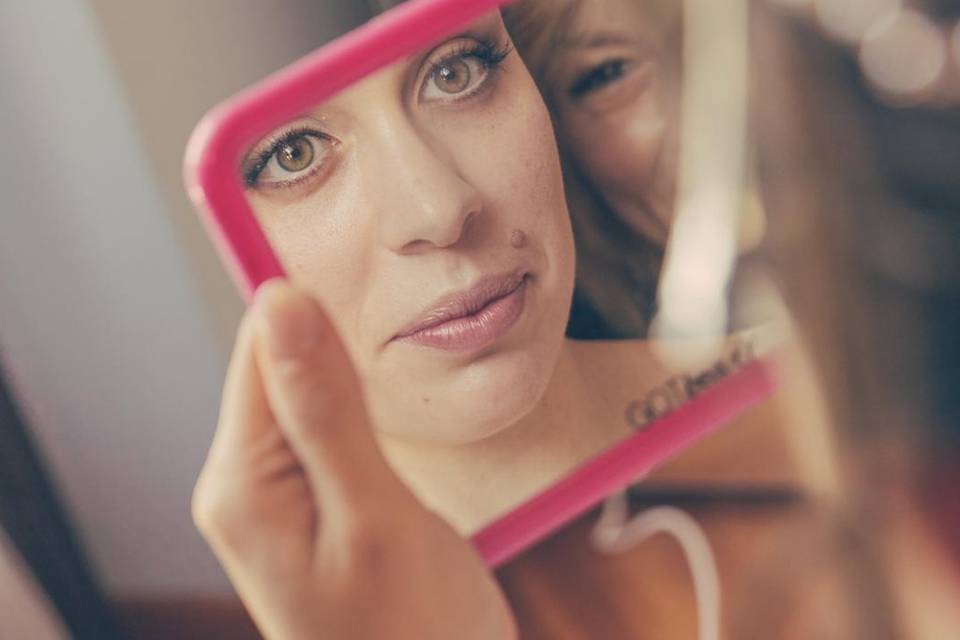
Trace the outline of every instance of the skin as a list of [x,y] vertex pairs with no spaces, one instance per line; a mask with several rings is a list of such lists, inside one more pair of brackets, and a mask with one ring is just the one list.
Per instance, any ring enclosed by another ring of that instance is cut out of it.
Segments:
[[275,281],[262,286],[241,325],[226,381],[217,433],[192,497],[193,517],[266,640],[337,639],[516,639],[516,625],[501,593],[475,551],[442,520],[424,508],[389,469],[372,435],[359,381],[336,330],[313,299],[287,283]]
[[[273,282],[262,287],[241,326],[224,389],[218,431],[193,495],[193,517],[266,639],[314,638],[319,629],[328,638],[516,638],[516,622],[492,576],[463,536],[555,481],[559,475],[630,433],[622,410],[670,375],[643,343],[585,345],[562,339],[573,280],[573,249],[557,154],[547,112],[524,68],[514,57],[501,73],[503,95],[488,93],[494,107],[483,122],[483,109],[426,110],[402,90],[420,77],[418,57],[395,65],[310,115],[340,133],[340,170],[327,173],[330,192],[283,190],[250,192],[263,224],[297,283]],[[510,333],[490,349],[467,358],[389,342],[389,337],[437,296],[466,286],[479,274],[504,272],[505,267],[528,267],[534,275],[524,316]],[[503,30],[496,15],[473,29]],[[499,150],[496,156],[476,152],[480,147]]]
[[[652,17],[650,8],[636,0],[586,0],[579,3],[555,58],[550,61],[546,84],[562,144],[579,171],[602,196],[610,208],[639,234],[661,246],[665,246],[673,212],[676,148],[676,122],[672,115],[679,111],[677,55],[669,55],[669,30]],[[592,76],[594,80],[589,89],[577,84]]]
[[[264,637],[269,640],[313,638],[321,628],[325,638],[505,639],[518,638],[517,625],[501,591],[471,545],[445,520],[424,506],[393,471],[377,444],[360,380],[337,329],[310,294],[284,281],[271,281],[260,288],[240,327],[224,388],[218,430],[193,494],[193,519],[218,558]],[[644,356],[639,342],[626,349],[600,344],[577,356],[584,379],[604,382],[585,386],[602,407],[619,407],[638,388],[624,383],[634,371],[628,360]],[[672,466],[681,477],[697,478],[682,469],[691,465],[711,479],[726,457],[701,456]],[[742,427],[718,433],[712,440],[721,446],[739,445]],[[765,447],[765,458],[774,470],[765,481],[774,482],[787,466]],[[750,425],[753,434],[770,434],[769,420],[764,417]],[[585,399],[577,397],[555,408],[559,417]],[[613,420],[596,409],[586,417]],[[638,384],[647,388],[662,371]],[[755,445],[764,441],[762,435],[748,438]]]
[[[471,534],[524,499],[549,486],[556,478],[632,432],[623,409],[671,374],[645,343],[581,344],[563,339],[574,279],[574,249],[557,148],[548,111],[531,77],[516,54],[507,55],[496,72],[474,68],[477,90],[454,94],[439,92],[433,64],[481,40],[510,44],[500,16],[495,12],[432,50],[399,62],[341,93],[280,132],[316,130],[316,169],[303,170],[308,179],[277,189],[282,167],[270,165],[248,192],[259,219],[298,286],[321,302],[333,321],[361,381],[371,421],[388,462],[426,506],[443,515],[460,533]],[[523,314],[508,334],[481,351],[461,354],[390,340],[441,295],[466,288],[480,276],[519,269],[531,272]]]
[[[390,464],[427,506],[443,514],[460,532],[469,533],[628,432],[617,408],[603,404],[605,380],[584,378],[592,370],[591,355],[563,338],[573,288],[574,250],[557,149],[550,118],[534,82],[516,54],[508,54],[494,76],[495,82],[464,100],[449,103],[431,82],[430,63],[481,38],[509,44],[499,13],[494,13],[430,52],[396,63],[330,100],[288,128],[317,128],[336,141],[323,149],[325,169],[290,188],[272,188],[280,173],[270,167],[267,186],[257,185],[248,192],[263,227],[299,286],[321,302],[332,318],[362,382],[371,421]],[[507,335],[478,353],[458,354],[390,340],[441,295],[466,288],[481,276],[519,269],[531,272],[523,314]],[[591,422],[602,427],[583,430]]]
[[[292,189],[253,188],[249,192],[258,217],[294,278],[322,301],[336,323],[368,392],[371,412],[379,432],[395,440],[450,446],[466,445],[492,437],[530,412],[544,395],[562,350],[565,320],[572,295],[574,262],[572,236],[552,127],[540,94],[516,53],[508,56],[497,71],[474,70],[473,77],[487,76],[486,85],[467,99],[441,93],[428,75],[430,64],[480,38],[509,43],[498,14],[492,14],[430,52],[399,62],[331,99],[295,125],[316,127],[337,140],[324,161],[329,166],[319,178]],[[461,355],[390,340],[445,293],[464,290],[482,276],[518,270],[531,272],[524,315],[506,338],[483,352]],[[520,232],[525,242],[510,242]]]
[[[516,56],[506,58],[496,88],[477,100],[450,108],[420,102],[423,58],[414,56],[343,93],[308,117],[337,139],[336,162],[323,172],[325,188],[252,189],[250,195],[263,225],[297,283],[273,282],[262,288],[241,327],[224,390],[219,429],[194,493],[193,516],[266,638],[313,638],[320,628],[329,638],[514,638],[517,628],[498,586],[463,536],[555,481],[559,475],[630,433],[623,409],[669,376],[645,343],[585,345],[562,339],[573,282],[573,245],[549,115],[530,78]],[[525,314],[506,336],[481,353],[464,356],[389,341],[392,336],[441,294],[468,286],[479,274],[500,273],[518,266],[532,272]],[[470,33],[503,34],[499,15],[474,24]]]
[[[331,638],[516,638],[516,626],[500,592],[472,550],[449,525],[425,508],[398,478],[378,446],[374,431],[372,394],[365,378],[351,363],[365,353],[342,318],[333,324],[318,306],[312,281],[304,281],[307,291],[277,281],[264,287],[241,327],[225,388],[218,432],[194,494],[193,516],[267,638],[309,638],[320,632]],[[473,462],[510,471],[490,477],[472,475],[497,489],[497,481],[522,477],[520,462],[529,468],[548,460],[541,481],[585,452],[595,452],[598,440],[577,440],[584,432],[577,424],[617,424],[619,409],[664,378],[641,344],[590,347],[562,342],[544,392],[531,410],[517,421],[486,430],[454,419],[459,440],[472,456],[442,455],[409,457],[431,472]],[[455,249],[469,233],[471,216],[465,215],[458,235],[431,235],[446,226],[430,216],[421,237],[400,246],[402,258]],[[771,483],[788,465],[773,458],[757,438],[748,437],[752,453],[774,469],[764,480]],[[911,557],[900,581],[908,585],[917,555],[898,553],[891,558]],[[924,532],[904,531],[902,548],[913,549]],[[647,570],[639,578],[663,593],[663,581]],[[715,467],[697,462],[705,482],[716,482]],[[532,445],[545,451],[539,462],[522,458]],[[947,577],[941,590],[924,595],[922,605],[947,592]],[[934,568],[947,563],[932,553],[922,561]],[[428,182],[404,195],[434,194]],[[770,419],[751,422],[768,434]],[[733,439],[735,455],[742,457],[743,443]],[[405,431],[399,440],[424,444]],[[404,212],[409,201],[387,202]],[[420,422],[442,424],[425,412]],[[917,625],[929,624],[930,615],[919,615]],[[722,456],[716,467],[727,466],[731,456]],[[931,628],[929,637],[941,637],[945,631]],[[366,317],[356,310],[352,319],[361,323]],[[733,428],[716,437],[743,432]],[[456,498],[456,481],[447,495]],[[323,242],[321,230],[310,240]]]

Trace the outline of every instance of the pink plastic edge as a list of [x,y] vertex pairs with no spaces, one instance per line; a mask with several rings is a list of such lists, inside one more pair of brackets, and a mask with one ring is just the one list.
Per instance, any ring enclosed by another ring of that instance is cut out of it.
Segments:
[[187,192],[215,243],[244,299],[249,302],[258,286],[269,279],[286,275],[283,267],[259,226],[246,198],[238,170],[243,152],[264,135],[380,68],[454,34],[465,25],[511,0],[417,0],[402,4],[310,54],[211,110],[196,127],[188,142],[184,163],[184,180]]
[[[385,13],[209,111],[190,136],[184,163],[184,181],[189,195],[244,299],[249,302],[260,283],[286,274],[258,224],[246,198],[238,169],[243,152],[260,137],[380,68],[452,34],[489,11],[509,4],[510,0],[414,0]],[[754,362],[707,390],[695,399],[578,468],[545,491],[527,501],[476,534],[472,540],[482,558],[492,569],[503,565],[563,525],[578,517],[609,495],[630,485],[643,475],[774,393],[777,385],[771,362]]]
[[489,566],[496,568],[511,560],[555,530],[580,516],[608,496],[635,483],[643,476],[773,394],[779,386],[774,361],[761,360],[753,362],[707,389],[695,398],[599,455],[560,480],[548,489],[522,504],[475,535],[472,541]]

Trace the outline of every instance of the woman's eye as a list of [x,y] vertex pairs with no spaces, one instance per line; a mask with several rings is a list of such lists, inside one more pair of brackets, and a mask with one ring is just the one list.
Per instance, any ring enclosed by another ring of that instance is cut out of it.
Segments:
[[629,66],[629,62],[622,58],[607,61],[588,71],[575,81],[569,91],[571,96],[576,99],[599,90],[624,76]]
[[471,92],[483,83],[490,71],[486,63],[474,55],[465,55],[444,60],[437,65],[428,77],[422,96],[425,101],[444,100],[460,97]]
[[284,170],[291,173],[296,173],[306,170],[311,164],[315,155],[313,143],[305,136],[301,136],[285,142],[276,150],[275,155],[278,165]]
[[472,76],[472,71],[469,64],[464,59],[458,59],[440,66],[434,75],[434,81],[438,89],[443,92],[449,94],[458,94],[465,90],[469,87]]
[[317,134],[304,132],[289,135],[275,145],[257,173],[249,182],[262,187],[279,187],[291,185],[307,178],[323,167],[327,156],[331,151],[333,143],[330,139]]

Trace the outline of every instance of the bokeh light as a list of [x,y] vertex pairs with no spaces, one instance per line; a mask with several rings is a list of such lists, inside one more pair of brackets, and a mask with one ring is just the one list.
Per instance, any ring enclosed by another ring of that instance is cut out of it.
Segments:
[[921,99],[935,88],[945,69],[947,60],[947,46],[945,34],[923,14],[905,8],[894,18],[875,25],[864,37],[860,51],[860,64],[865,75],[872,84],[892,98],[902,101]]
[[866,34],[878,24],[894,19],[902,11],[902,0],[815,0],[814,10],[817,18],[825,32],[838,39],[849,44],[858,44]]

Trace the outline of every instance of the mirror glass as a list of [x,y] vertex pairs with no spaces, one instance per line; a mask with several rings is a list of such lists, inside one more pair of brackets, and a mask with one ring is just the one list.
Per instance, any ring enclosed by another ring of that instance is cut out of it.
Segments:
[[707,278],[708,312],[700,299],[671,316],[676,335],[664,324],[650,340],[663,261],[676,202],[681,18],[677,2],[640,6],[637,2],[584,3],[579,12],[535,1],[484,16],[454,36],[384,68],[270,133],[248,150],[239,169],[253,210],[290,276],[322,302],[336,324],[364,384],[369,409],[387,458],[420,498],[469,535],[754,358],[759,348],[751,317],[728,331],[727,279],[737,250],[734,226],[721,220],[711,228],[732,241],[720,251],[720,279]]
[[[739,216],[708,211],[710,237],[693,238],[695,251],[718,254],[693,266],[705,271],[695,298],[658,306],[673,312],[653,328],[658,309],[657,292],[677,200],[681,17],[678,4],[625,2],[587,3],[576,13],[536,1],[484,16],[455,35],[379,71],[268,134],[249,149],[239,168],[250,204],[290,276],[322,302],[338,328],[364,384],[369,410],[388,459],[421,499],[469,535],[754,358],[767,338],[755,328],[768,318],[738,317],[750,304],[730,309],[726,290],[739,249],[757,241],[756,227],[738,232]],[[750,204],[740,183],[726,195]],[[686,293],[691,274],[674,267]]]

